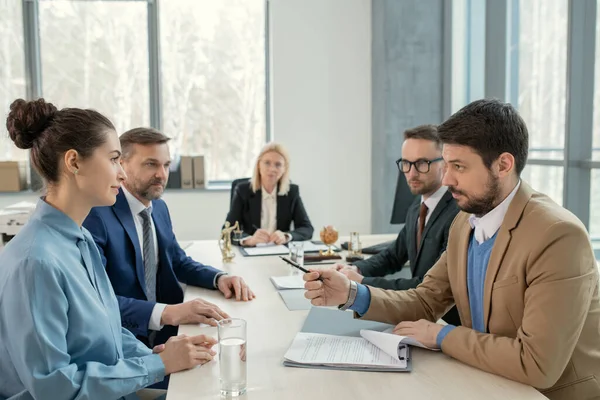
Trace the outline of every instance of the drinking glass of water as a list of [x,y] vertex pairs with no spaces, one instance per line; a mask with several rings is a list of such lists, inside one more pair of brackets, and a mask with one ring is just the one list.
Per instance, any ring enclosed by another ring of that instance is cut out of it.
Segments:
[[241,240],[243,237],[243,233],[244,232],[235,230],[231,233],[233,233],[232,240],[236,245],[239,245]]
[[[294,261],[302,267],[304,266],[304,251],[303,247],[304,243],[300,241],[301,242],[290,242],[289,245],[290,252],[289,256],[292,261]],[[292,271],[291,272],[292,275],[297,274],[301,274],[301,271],[294,267],[290,267]]]
[[220,368],[220,391],[221,395],[230,397],[243,395],[246,391],[247,380],[246,357],[247,350],[246,345],[246,321],[242,319],[232,318],[218,321],[219,360]]

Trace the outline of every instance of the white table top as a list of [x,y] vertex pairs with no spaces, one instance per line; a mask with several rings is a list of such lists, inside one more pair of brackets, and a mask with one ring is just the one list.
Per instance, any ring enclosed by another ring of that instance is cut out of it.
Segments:
[[[289,311],[268,278],[285,275],[292,269],[277,257],[244,257],[238,252],[232,264],[223,265],[217,241],[198,241],[186,250],[189,255],[202,262],[243,277],[257,295],[256,299],[248,303],[226,300],[219,292],[193,287],[186,287],[185,301],[201,297],[216,304],[233,317],[247,319],[248,362],[247,372],[248,392],[239,399],[348,399],[378,398],[383,399],[481,399],[546,399],[540,393],[531,387],[481,371],[461,363],[441,353],[414,348],[412,352],[413,360],[413,371],[409,373],[391,373],[340,371],[283,367],[283,356],[296,334],[300,330],[308,311]],[[202,399],[220,399],[218,359],[205,365],[171,376],[167,400]],[[216,328],[193,325],[182,325],[178,331],[187,335],[208,334],[216,338]],[[395,239],[395,235],[360,236],[363,247]]]

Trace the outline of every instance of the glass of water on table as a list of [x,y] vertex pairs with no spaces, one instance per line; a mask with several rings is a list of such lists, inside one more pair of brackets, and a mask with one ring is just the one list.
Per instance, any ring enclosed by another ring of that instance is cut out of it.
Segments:
[[[289,258],[298,264],[302,267],[304,266],[304,243],[300,241],[298,242],[290,242],[288,246],[289,248]],[[290,266],[290,275],[299,275],[303,273],[296,268]]]
[[229,397],[239,396],[245,394],[246,390],[247,371],[246,362],[246,321],[242,319],[233,318],[228,318],[218,322],[219,359],[220,369],[220,391],[221,395]]

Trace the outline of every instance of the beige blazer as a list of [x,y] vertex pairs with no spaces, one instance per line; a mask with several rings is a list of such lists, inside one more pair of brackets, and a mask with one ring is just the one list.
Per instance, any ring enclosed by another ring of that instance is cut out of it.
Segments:
[[426,319],[435,322],[456,303],[463,326],[453,329],[442,342],[442,349],[445,354],[472,366],[535,387],[552,400],[600,399],[600,309],[598,268],[585,227],[574,215],[523,182],[510,205],[499,231],[490,258],[484,284],[484,317],[486,333],[480,333],[472,329],[466,277],[467,273],[467,252],[472,229],[468,221],[469,215],[463,212],[458,214],[451,227],[446,251],[417,288],[406,291],[390,291],[369,287],[372,303],[363,318],[396,324],[400,321]]

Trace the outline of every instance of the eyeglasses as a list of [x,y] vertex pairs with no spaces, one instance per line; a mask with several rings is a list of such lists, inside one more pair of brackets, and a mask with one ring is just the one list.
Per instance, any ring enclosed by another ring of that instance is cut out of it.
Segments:
[[272,162],[268,160],[264,160],[260,162],[264,165],[264,166],[268,168],[272,166],[277,170],[279,170],[283,169],[284,165],[283,163],[278,161],[276,162]]
[[422,173],[429,173],[431,164],[435,162],[441,161],[444,159],[441,157],[431,160],[422,159],[412,162],[401,158],[395,161],[399,170],[404,173],[409,173],[410,170],[413,164],[417,172]]

